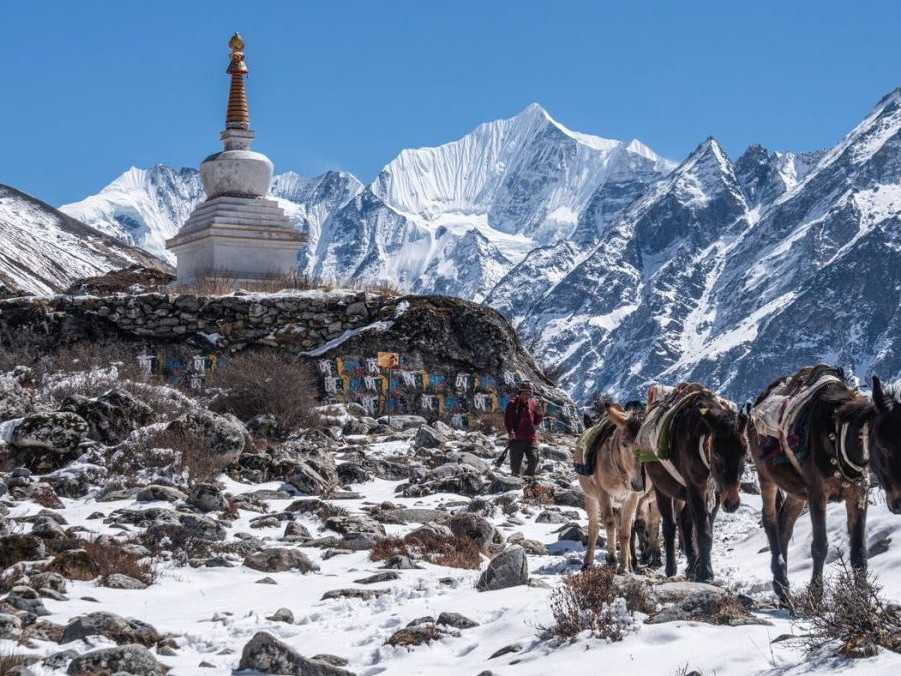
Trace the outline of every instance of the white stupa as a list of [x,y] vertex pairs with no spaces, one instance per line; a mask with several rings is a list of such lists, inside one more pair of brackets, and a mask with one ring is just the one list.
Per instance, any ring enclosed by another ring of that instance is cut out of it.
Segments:
[[267,198],[273,173],[273,163],[263,154],[249,150],[254,134],[250,129],[244,78],[248,72],[244,59],[244,42],[237,32],[230,40],[231,61],[227,71],[231,78],[225,129],[220,135],[225,149],[206,158],[199,167],[207,198],[194,211],[175,237],[168,239],[165,246],[177,256],[177,282],[185,283],[208,277],[231,279],[239,282],[266,279],[288,275],[296,270],[298,252],[305,242],[305,236],[295,229],[275,200]]

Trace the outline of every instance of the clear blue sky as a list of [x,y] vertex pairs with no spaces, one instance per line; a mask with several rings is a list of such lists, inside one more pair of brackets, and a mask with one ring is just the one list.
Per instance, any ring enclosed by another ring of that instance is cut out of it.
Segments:
[[457,138],[482,121],[509,116],[536,100],[570,128],[613,138],[637,138],[676,161],[709,135],[716,136],[734,158],[755,141],[774,149],[814,149],[834,143],[886,93],[901,83],[901,2],[768,1],[752,2],[545,2],[517,1],[391,2],[346,0],[313,2],[90,1],[0,0],[2,84],[0,99],[0,180],[57,205],[95,192],[131,165],[197,166],[203,156],[218,149],[227,91],[227,37],[236,29],[246,38],[251,118],[259,148],[281,169],[313,174],[331,168],[346,169],[367,182],[403,147],[435,145]]

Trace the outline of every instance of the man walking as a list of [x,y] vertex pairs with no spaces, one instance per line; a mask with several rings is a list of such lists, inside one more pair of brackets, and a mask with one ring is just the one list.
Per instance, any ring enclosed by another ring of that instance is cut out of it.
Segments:
[[536,443],[537,439],[537,427],[544,417],[544,409],[539,407],[533,396],[533,389],[531,383],[525,381],[520,385],[517,397],[508,404],[505,411],[505,425],[509,441],[510,461],[512,474],[519,477],[524,454],[528,460],[525,476],[534,476],[537,468],[538,458]]

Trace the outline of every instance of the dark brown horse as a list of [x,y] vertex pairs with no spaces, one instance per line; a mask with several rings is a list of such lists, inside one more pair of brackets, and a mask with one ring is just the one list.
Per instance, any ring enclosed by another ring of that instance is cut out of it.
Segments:
[[[787,552],[795,524],[805,505],[809,505],[812,528],[811,554],[813,561],[811,584],[815,590],[822,584],[822,572],[827,553],[826,508],[828,502],[845,501],[852,568],[865,572],[867,564],[865,533],[866,527],[869,460],[872,452],[873,466],[884,485],[891,510],[901,513],[901,460],[901,415],[877,377],[873,378],[873,401],[846,384],[841,370],[820,365],[803,369],[793,376],[776,381],[757,399],[747,425],[747,438],[758,473],[763,504],[763,523],[770,547],[774,590],[783,602],[788,603]],[[787,396],[779,437],[773,436],[771,422],[761,421],[762,410],[778,396]]]
[[[650,397],[648,413],[639,438],[643,440],[657,436],[645,433],[644,425],[654,424],[653,406],[676,407],[665,426],[669,441],[669,459],[647,462],[644,466],[656,490],[657,502],[662,518],[666,560],[666,575],[671,576],[676,574],[675,534],[678,526],[688,565],[686,573],[691,580],[710,581],[714,577],[711,559],[713,520],[720,503],[727,512],[734,512],[740,505],[740,481],[743,472],[746,452],[744,442],[739,432],[738,415],[727,403],[712,392],[697,384],[683,384],[667,397],[657,401]],[[655,455],[658,449],[650,447],[642,440],[642,452]],[[677,505],[680,500],[685,505],[680,514]]]

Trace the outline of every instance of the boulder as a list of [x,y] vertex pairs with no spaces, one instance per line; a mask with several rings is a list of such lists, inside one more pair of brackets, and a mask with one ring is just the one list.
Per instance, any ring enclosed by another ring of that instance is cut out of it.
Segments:
[[292,570],[297,570],[303,573],[318,571],[319,567],[308,558],[304,553],[296,549],[284,548],[266,548],[247,556],[244,561],[244,566],[263,572],[282,572]]
[[72,660],[67,669],[66,673],[70,676],[94,676],[127,674],[131,676],[164,676],[167,669],[157,661],[153,654],[142,645],[124,645],[91,651]]
[[68,397],[61,406],[61,410],[75,413],[87,422],[88,428],[88,438],[107,444],[113,444],[122,441],[133,431],[150,423],[154,417],[153,410],[146,404],[125,390],[114,388],[94,398],[75,395]]
[[69,580],[90,581],[97,577],[100,571],[96,563],[84,549],[65,550],[57,554],[47,567],[47,570],[57,573]]
[[103,636],[120,645],[131,644],[139,644],[150,648],[161,640],[161,635],[153,626],[138,620],[127,618],[105,611],[98,611],[72,619],[65,628],[60,643],[64,644],[91,636]]
[[294,616],[292,611],[287,608],[280,608],[266,618],[271,621],[292,624],[294,623]]
[[478,580],[477,587],[478,591],[490,591],[528,584],[529,576],[527,556],[525,550],[520,545],[515,545],[505,550],[493,558]]
[[5,599],[5,603],[14,608],[40,617],[50,615],[50,613],[44,605],[37,591],[30,587],[23,585],[17,585],[12,588]]
[[22,626],[22,622],[17,616],[10,614],[0,613],[0,640],[17,640],[20,634]]
[[487,552],[489,546],[495,542],[496,534],[502,541],[502,536],[486,518],[473,513],[465,512],[453,515],[447,524],[454,535],[461,538],[468,538],[474,541],[483,552]]
[[140,580],[124,574],[114,573],[106,577],[104,581],[104,586],[109,588],[127,590],[137,590],[146,589],[148,585]]
[[657,624],[676,621],[686,621],[705,622],[711,624],[732,626],[755,625],[770,625],[769,621],[755,616],[746,608],[739,598],[726,591],[713,587],[717,591],[709,590],[694,591],[672,605],[666,606],[646,619],[646,624]]
[[25,449],[38,449],[63,454],[73,452],[87,438],[88,428],[87,422],[77,414],[59,411],[61,412],[34,413],[23,418],[14,426],[9,443],[15,447]]
[[223,464],[229,464],[238,460],[245,446],[245,441],[247,433],[242,423],[232,415],[220,415],[207,410],[195,410],[170,423],[167,429],[190,433],[204,438],[209,451]]
[[417,448],[440,448],[445,442],[445,436],[433,427],[426,425],[422,425],[418,430],[414,440],[414,446]]
[[217,485],[210,483],[197,483],[191,489],[187,499],[187,503],[203,512],[222,511],[226,506],[226,500],[221,489]]
[[239,664],[237,669],[252,671],[263,674],[275,674],[297,676],[354,676],[351,672],[326,662],[309,659],[302,656],[292,648],[265,632],[258,632],[244,647]]
[[0,570],[6,568],[22,561],[32,561],[41,559],[46,556],[46,548],[44,542],[39,538],[31,535],[17,534],[13,534],[0,537]]
[[10,372],[0,375],[0,422],[12,419],[25,417],[35,410],[35,395],[34,390],[23,387],[22,378],[16,376],[14,372]]

